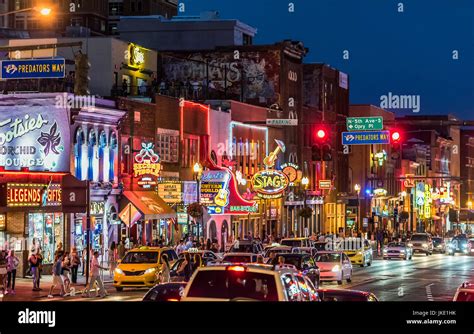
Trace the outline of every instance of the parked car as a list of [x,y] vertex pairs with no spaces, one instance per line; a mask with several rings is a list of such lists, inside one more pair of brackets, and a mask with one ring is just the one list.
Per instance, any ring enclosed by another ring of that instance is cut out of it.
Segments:
[[177,283],[175,282],[173,283],[157,284],[148,291],[144,296],[143,301],[154,302],[176,301],[180,301],[186,285],[186,282],[179,282]]
[[318,301],[319,299],[317,292],[311,282],[295,269],[289,266],[281,269],[275,269],[271,266],[258,264],[246,264],[242,265],[216,265],[200,268],[194,273],[184,291],[181,301]]
[[408,243],[408,247],[412,247],[414,253],[420,252],[426,254],[426,256],[431,255],[433,252],[433,244],[431,235],[428,233],[417,233],[413,234]]
[[407,260],[411,260],[413,256],[413,251],[411,247],[405,242],[390,242],[383,250],[383,258],[384,260],[394,258],[399,258]]
[[318,267],[320,271],[320,281],[336,281],[340,286],[344,280],[351,283],[352,273],[352,265],[349,259],[346,254],[341,251],[324,251],[318,253],[315,259]]
[[376,296],[372,293],[363,291],[352,290],[338,289],[318,289],[318,293],[321,301],[326,302],[328,301],[333,302],[349,302],[353,301],[358,302],[377,302],[378,300]]

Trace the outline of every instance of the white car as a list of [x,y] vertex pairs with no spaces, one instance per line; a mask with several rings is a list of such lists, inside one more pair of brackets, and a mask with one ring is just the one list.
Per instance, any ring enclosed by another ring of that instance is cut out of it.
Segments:
[[287,265],[283,265],[282,268],[273,268],[273,266],[258,264],[252,264],[234,265],[218,265],[198,268],[192,276],[184,291],[181,301],[319,301],[319,297],[317,293],[316,289],[310,280],[298,271]]
[[353,271],[351,262],[347,255],[340,251],[321,251],[316,255],[315,259],[316,263],[319,268],[320,272],[320,281],[336,281],[340,286],[345,279],[347,282],[351,282],[352,272]]
[[261,258],[261,255],[249,253],[234,252],[236,253],[225,253],[221,261],[221,262],[226,263],[257,263],[259,255]]
[[399,258],[407,260],[411,260],[413,256],[413,250],[407,243],[403,242],[390,242],[383,250],[383,258],[384,260],[392,258]]

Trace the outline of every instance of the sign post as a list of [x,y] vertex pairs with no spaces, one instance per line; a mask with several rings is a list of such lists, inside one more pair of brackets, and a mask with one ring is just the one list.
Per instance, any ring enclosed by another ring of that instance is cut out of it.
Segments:
[[352,131],[383,130],[383,117],[379,116],[374,116],[376,117],[348,117],[346,120],[346,124],[348,131]]

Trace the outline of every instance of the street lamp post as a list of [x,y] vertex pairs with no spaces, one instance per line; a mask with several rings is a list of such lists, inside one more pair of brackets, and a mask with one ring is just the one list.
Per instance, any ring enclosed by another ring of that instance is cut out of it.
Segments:
[[[202,169],[203,169],[200,163],[198,162],[196,162],[193,167],[193,170],[197,184],[196,193],[196,202],[199,203],[200,203],[200,182],[202,174]],[[197,228],[197,240],[199,243],[200,230],[199,232],[200,226],[198,221],[196,218]],[[202,217],[201,220],[203,219]]]
[[47,16],[51,14],[52,10],[51,8],[45,7],[29,7],[31,8],[22,9],[8,12],[4,13],[0,13],[0,16],[6,16],[8,15],[21,13],[31,11],[36,11],[40,14],[44,16]]
[[[307,188],[309,184],[309,180],[306,176],[302,178],[301,182],[304,188],[304,209],[308,208],[307,207],[306,199],[307,193]],[[303,234],[304,236],[307,226],[307,218],[305,215],[304,220],[304,227]]]
[[361,187],[359,184],[355,184],[354,187],[355,192],[356,190],[357,196],[358,207],[357,212],[357,230],[360,231],[362,230],[362,225],[360,219],[361,215],[360,214],[361,205],[360,207],[360,199],[359,195],[360,193]]

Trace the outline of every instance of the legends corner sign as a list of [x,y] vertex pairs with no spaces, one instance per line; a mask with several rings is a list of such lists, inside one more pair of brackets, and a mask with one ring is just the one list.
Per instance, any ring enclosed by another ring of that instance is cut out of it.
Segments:
[[65,58],[55,58],[53,59],[30,59],[8,60],[0,61],[0,77],[5,80],[12,79],[27,79],[60,78],[65,78]]

